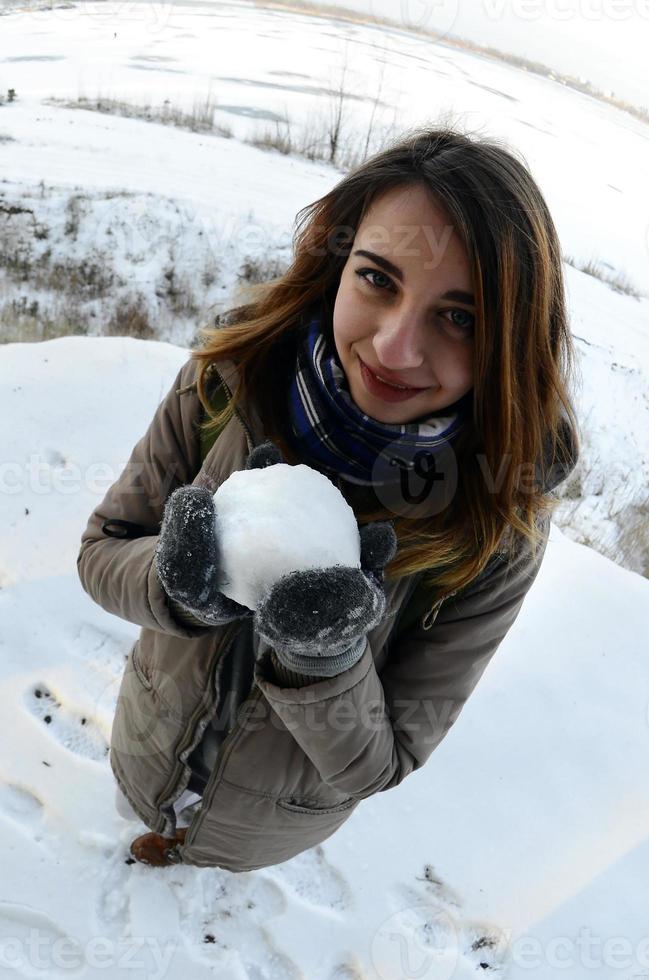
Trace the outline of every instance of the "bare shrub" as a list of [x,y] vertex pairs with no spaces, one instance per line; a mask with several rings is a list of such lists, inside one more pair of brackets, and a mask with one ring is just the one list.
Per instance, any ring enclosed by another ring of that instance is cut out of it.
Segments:
[[205,259],[203,265],[200,275],[200,279],[201,285],[208,290],[218,279],[221,272],[219,264],[212,256],[208,255]]
[[263,150],[275,150],[285,155],[291,154],[303,157],[312,161],[321,160],[345,172],[359,165],[389,140],[397,137],[396,111],[394,107],[392,120],[387,124],[377,120],[377,110],[385,104],[381,101],[385,67],[382,68],[379,82],[372,100],[372,106],[365,132],[352,125],[349,109],[350,100],[364,100],[363,96],[351,92],[347,83],[348,58],[346,53],[339,77],[330,90],[330,99],[326,108],[319,107],[309,114],[308,119],[296,135],[293,131],[291,122],[286,111],[283,119],[275,121],[275,129],[267,127],[255,130],[245,141]]
[[84,210],[82,206],[82,200],[88,196],[80,194],[72,194],[66,204],[66,220],[64,228],[64,234],[75,240],[77,239],[82,216],[84,216]]
[[67,301],[57,304],[54,310],[41,309],[39,301],[22,296],[11,300],[0,305],[0,343],[21,342],[40,342],[64,336],[87,335],[88,329],[88,322],[82,311],[73,303]]
[[155,331],[150,322],[149,313],[145,298],[139,293],[134,296],[125,296],[119,300],[104,330],[105,336],[129,336],[141,339],[155,339]]
[[264,257],[258,258],[246,257],[241,266],[237,276],[238,281],[246,283],[255,284],[272,280],[279,277],[285,273],[288,267],[286,264],[275,258],[270,258]]
[[637,572],[645,577],[649,577],[649,496],[644,501],[633,503],[626,506],[616,515],[617,522],[620,529],[614,561],[626,568]]
[[166,302],[172,313],[176,314],[193,316],[199,312],[192,285],[186,278],[177,275],[173,264],[164,269],[155,288],[155,295]]
[[112,270],[108,268],[106,263],[89,258],[78,261],[70,259],[52,263],[50,267],[42,270],[35,269],[31,282],[32,286],[43,288],[48,288],[56,292],[65,292],[86,300],[108,296],[115,284],[115,276]]

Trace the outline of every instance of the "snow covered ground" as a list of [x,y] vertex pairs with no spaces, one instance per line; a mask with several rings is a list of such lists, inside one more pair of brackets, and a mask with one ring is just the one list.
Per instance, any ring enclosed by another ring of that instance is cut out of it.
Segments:
[[[649,973],[647,916],[649,795],[644,778],[649,727],[647,579],[575,542],[594,538],[615,545],[626,508],[646,504],[649,476],[646,126],[595,101],[538,78],[404,34],[254,8],[249,4],[173,4],[153,30],[154,5],[101,4],[9,13],[0,20],[0,94],[13,85],[19,98],[0,107],[0,207],[32,209],[1,216],[5,261],[9,229],[30,274],[23,284],[3,267],[0,302],[40,299],[42,312],[57,309],[53,276],[87,263],[75,291],[87,288],[88,335],[0,346],[0,416],[3,420],[0,509],[0,823],[3,853],[0,892],[0,977],[220,976],[229,980],[463,980],[474,976],[638,980]],[[382,57],[384,118],[418,124],[451,107],[480,129],[520,147],[549,200],[566,255],[629,277],[642,296],[637,300],[566,264],[571,316],[582,383],[577,399],[585,443],[573,499],[564,499],[540,573],[513,628],[451,732],[423,769],[396,789],[364,802],[334,838],[281,866],[243,875],[178,867],[159,870],[127,863],[129,842],[144,826],[117,816],[106,749],[122,666],[139,629],[92,604],[76,577],[76,555],[87,518],[123,466],[187,355],[197,325],[210,307],[227,307],[247,258],[288,258],[294,214],[340,179],[335,167],[263,151],[244,142],[260,117],[288,113],[298,126],[324,107],[347,50],[356,127],[370,116]],[[219,99],[218,120],[233,127],[233,139],[76,109],[47,101],[100,94],[131,101],[190,105],[211,87]],[[135,291],[144,296],[160,340],[100,336],[109,312]],[[173,313],[168,270],[193,308]]]
[[171,344],[125,338],[67,337],[42,343],[6,345],[0,359],[0,417],[14,421],[3,429],[0,578],[0,817],[3,874],[0,889],[0,976],[55,977],[143,976],[174,980],[189,975],[262,980],[410,980],[464,980],[479,975],[546,980],[570,961],[570,978],[634,978],[649,969],[645,897],[649,868],[649,792],[644,777],[649,739],[649,679],[645,657],[649,630],[649,583],[553,529],[544,563],[520,615],[453,729],[425,766],[397,787],[364,802],[339,832],[322,845],[274,868],[238,875],[217,869],[151,868],[127,863],[130,840],[145,827],[117,816],[107,750],[121,670],[139,628],[105,612],[86,596],[75,573],[79,540],[89,514],[124,464],[189,352]]

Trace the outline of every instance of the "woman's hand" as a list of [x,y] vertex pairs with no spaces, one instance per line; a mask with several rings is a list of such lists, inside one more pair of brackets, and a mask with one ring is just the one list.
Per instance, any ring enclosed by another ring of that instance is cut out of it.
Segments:
[[341,566],[293,572],[280,578],[254,612],[254,626],[260,636],[272,646],[279,661],[288,669],[314,676],[333,676],[353,665],[363,654],[367,633],[382,620],[385,613],[386,599],[383,587],[383,569],[396,553],[397,539],[391,522],[374,522],[360,528],[361,546],[361,569]]
[[154,559],[158,577],[167,595],[176,601],[207,625],[222,625],[236,619],[253,615],[251,610],[221,593],[216,586],[221,565],[219,542],[217,538],[213,495],[206,488],[190,485],[177,488],[166,501]]

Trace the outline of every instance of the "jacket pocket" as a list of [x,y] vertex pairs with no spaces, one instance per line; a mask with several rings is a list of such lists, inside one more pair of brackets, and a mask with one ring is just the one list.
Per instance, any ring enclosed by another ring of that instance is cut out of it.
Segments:
[[296,813],[300,813],[306,815],[322,815],[343,812],[355,805],[359,801],[354,797],[350,797],[335,805],[321,804],[316,801],[293,797],[285,797],[276,800],[277,805],[283,809]]
[[251,871],[282,863],[328,839],[349,819],[360,800],[353,798],[344,799],[331,805],[317,801],[313,796],[286,795],[278,798],[244,789],[221,780],[208,806],[201,814],[194,817],[197,827],[195,833],[188,831],[188,842],[178,847],[183,863],[203,867],[218,867],[234,872]]

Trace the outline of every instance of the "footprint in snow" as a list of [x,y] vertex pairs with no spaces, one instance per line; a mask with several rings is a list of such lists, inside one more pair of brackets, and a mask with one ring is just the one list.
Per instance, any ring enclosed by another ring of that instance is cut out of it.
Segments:
[[472,967],[490,977],[504,977],[508,952],[508,946],[505,936],[497,926],[468,920],[463,921],[457,914],[463,908],[458,894],[442,881],[431,864],[425,864],[422,875],[417,877],[430,899],[442,909],[454,909],[456,917],[455,921],[458,955]]
[[302,972],[290,958],[275,946],[272,940],[272,923],[269,930],[265,928],[268,921],[285,912],[287,904],[281,889],[256,872],[234,874],[217,868],[200,870],[200,877],[191,875],[183,880],[176,879],[175,888],[181,911],[180,931],[191,953],[197,960],[234,969],[239,966],[250,980],[302,980]]
[[496,978],[503,978],[507,976],[510,957],[510,948],[505,934],[497,927],[489,924],[476,922],[465,922],[460,925],[458,940],[460,954],[466,963],[473,967],[475,971],[492,980]]
[[49,686],[43,683],[36,683],[27,693],[25,698],[28,710],[48,727],[51,734],[61,745],[78,755],[97,761],[102,761],[108,753],[109,748],[102,734],[92,718],[72,711],[62,705]]
[[129,894],[131,874],[131,868],[125,862],[131,858],[123,852],[129,849],[121,844],[114,849],[107,862],[99,872],[101,878],[95,916],[96,934],[103,935],[116,939],[127,939],[130,933],[130,898]]
[[433,897],[441,905],[450,906],[461,909],[461,902],[458,894],[443,882],[431,864],[425,864],[423,868],[422,874],[417,876],[417,880],[423,883],[424,893]]
[[322,846],[316,845],[308,850],[300,853],[288,861],[269,869],[265,869],[263,873],[279,883],[288,886],[295,895],[305,903],[316,909],[323,909],[343,912],[353,905],[352,891],[342,874],[327,862]]
[[[84,968],[84,948],[67,934],[47,915],[31,906],[0,900],[0,967],[9,969],[13,975],[47,980],[51,978],[75,976]],[[65,957],[56,955],[61,949],[65,949]]]
[[22,829],[28,830],[33,840],[40,841],[41,835],[37,830],[41,824],[43,813],[43,805],[39,799],[28,790],[17,785],[8,783],[0,783],[0,814],[19,824]]
[[509,949],[505,935],[498,927],[488,923],[462,919],[460,897],[439,878],[432,865],[425,864],[421,875],[415,876],[422,885],[402,887],[393,890],[390,901],[394,911],[387,923],[395,922],[387,932],[393,941],[399,942],[405,949],[417,947],[420,952],[430,948],[437,955],[443,953],[457,964],[462,963],[472,971],[487,977],[502,978],[506,977]]
[[[167,925],[162,932],[171,936],[167,923],[174,920],[173,935],[181,936],[187,952],[198,963],[212,968],[219,967],[224,976],[246,977],[250,980],[302,980],[302,971],[272,941],[272,927],[265,929],[268,921],[285,912],[287,904],[281,889],[256,872],[236,874],[217,868],[197,869],[180,865],[163,869],[149,868],[128,861],[127,849],[120,846],[104,868],[95,918],[95,930],[118,941],[153,930],[145,923],[147,913],[156,916],[155,930],[160,929],[160,909],[152,893],[160,897],[160,886],[165,888],[164,914]],[[150,885],[152,891],[143,892],[144,885]]]

